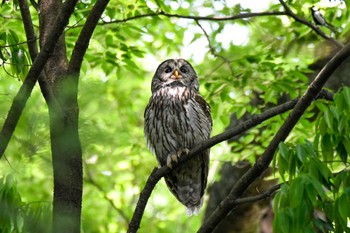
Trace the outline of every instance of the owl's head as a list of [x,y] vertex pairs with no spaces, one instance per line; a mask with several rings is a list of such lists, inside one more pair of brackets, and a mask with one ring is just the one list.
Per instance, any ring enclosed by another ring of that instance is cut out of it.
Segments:
[[153,78],[151,89],[153,93],[161,88],[166,87],[184,86],[192,89],[197,92],[199,91],[199,83],[197,75],[195,71],[189,62],[183,59],[169,59],[164,61],[159,65]]

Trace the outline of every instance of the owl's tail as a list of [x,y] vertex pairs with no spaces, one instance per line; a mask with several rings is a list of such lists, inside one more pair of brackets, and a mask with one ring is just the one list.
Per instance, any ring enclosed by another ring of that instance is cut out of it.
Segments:
[[201,207],[202,207],[203,203],[203,197],[202,199],[201,197],[200,202],[198,205],[194,206],[193,205],[191,206],[187,206],[186,209],[186,214],[187,216],[198,215]]
[[[198,215],[199,212],[203,204],[203,191],[205,188],[201,182],[201,180],[195,180],[195,176],[192,176],[190,180],[189,176],[188,179],[182,180],[178,179],[177,196],[177,197],[182,204],[186,206],[186,212],[187,216]],[[191,175],[195,174],[196,173],[192,173]]]

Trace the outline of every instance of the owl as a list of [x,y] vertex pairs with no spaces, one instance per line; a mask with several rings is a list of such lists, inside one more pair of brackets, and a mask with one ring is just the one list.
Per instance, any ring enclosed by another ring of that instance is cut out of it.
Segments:
[[[199,93],[199,83],[197,75],[195,71],[189,62],[183,59],[169,59],[161,63],[157,69],[153,77],[151,87],[152,95],[145,110],[144,117],[145,118],[144,131],[148,146],[155,155],[160,166],[168,165],[171,169],[175,161],[177,162],[178,157],[188,155],[190,149],[197,144],[209,138],[212,127],[212,120],[209,106]],[[189,216],[193,214],[197,215],[203,203],[203,197],[207,183],[207,179],[209,164],[209,148],[180,166],[176,167],[164,177],[167,186],[172,193],[186,208],[186,212]]]

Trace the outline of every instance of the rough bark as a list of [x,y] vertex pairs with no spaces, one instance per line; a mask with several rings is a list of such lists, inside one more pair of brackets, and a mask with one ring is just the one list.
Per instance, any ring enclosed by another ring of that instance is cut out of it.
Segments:
[[[78,130],[78,117],[79,115],[77,97],[78,87],[78,79],[68,74],[68,63],[66,51],[65,39],[64,34],[56,34],[60,37],[53,52],[50,56],[44,68],[46,83],[51,90],[55,99],[55,103],[48,101],[50,120],[50,134],[52,155],[54,182],[53,213],[53,232],[77,233],[80,232],[80,224],[82,193],[82,153]],[[45,44],[48,38],[48,34],[55,23],[56,19],[62,8],[62,2],[58,0],[42,0],[39,5],[40,11],[40,45]]]

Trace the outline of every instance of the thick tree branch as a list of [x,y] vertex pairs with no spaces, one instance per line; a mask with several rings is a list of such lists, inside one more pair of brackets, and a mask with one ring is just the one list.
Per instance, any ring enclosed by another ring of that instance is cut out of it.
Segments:
[[71,59],[69,64],[68,71],[70,74],[74,73],[78,73],[80,70],[83,59],[84,56],[89,45],[89,42],[96,26],[109,1],[110,0],[98,0],[90,12],[88,17],[84,25],[73,50]]
[[319,35],[327,40],[331,41],[334,44],[338,47],[340,48],[344,47],[344,45],[338,41],[333,38],[330,37],[323,32],[320,28],[308,21],[292,12],[292,11],[289,7],[283,0],[279,0],[279,1],[284,8],[285,10],[286,15],[290,16],[291,17],[296,21],[301,23],[309,27]]
[[[242,133],[251,128],[261,123],[266,120],[285,112],[293,108],[299,100],[298,98],[272,108],[268,110],[261,114],[252,116],[250,119],[237,126],[230,128],[224,132],[198,144],[190,150],[189,156],[183,156],[179,158],[178,164],[174,164],[173,169],[178,166],[195,156],[202,151]],[[163,176],[171,171],[170,167],[164,166],[160,168],[155,168],[150,175],[141,193],[131,221],[129,225],[128,233],[134,233],[138,230],[146,205],[151,194],[154,188],[157,183]],[[326,91],[321,91],[317,98],[322,98],[332,100],[332,94]]]
[[307,90],[304,94],[298,101],[294,108],[284,123],[276,134],[267,148],[251,169],[248,170],[235,185],[229,194],[219,205],[198,231],[200,233],[208,233],[213,231],[220,222],[235,206],[235,200],[240,197],[253,181],[262,174],[263,171],[267,169],[272,160],[279,143],[285,141],[285,140],[305,111],[319,93],[326,82],[333,72],[341,65],[344,60],[350,56],[350,42],[334,56],[319,73],[315,79],[309,86]]
[[58,40],[64,29],[68,23],[70,15],[73,13],[76,4],[78,0],[67,0],[64,4],[62,10],[58,16],[56,21],[52,29],[49,34],[48,38],[34,62],[27,75],[25,80],[19,90],[13,101],[7,117],[0,133],[0,159],[5,151],[12,135],[15,129],[19,119],[22,113],[26,103],[37,80],[50,55],[53,51]]
[[[33,63],[38,55],[38,47],[36,42],[37,40],[32,22],[32,19],[30,14],[28,5],[26,0],[19,0],[19,4],[25,30],[27,40],[27,44],[31,58],[31,59]],[[56,107],[59,111],[60,107],[55,98],[53,94],[51,89],[46,81],[45,73],[41,72],[38,78],[41,91],[47,103],[49,103]]]

